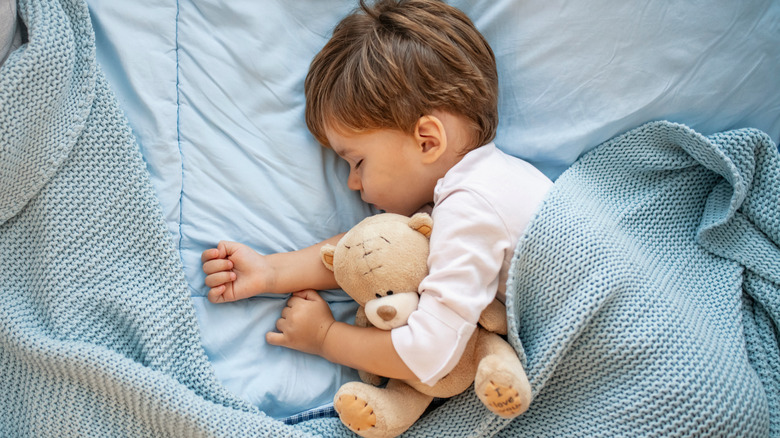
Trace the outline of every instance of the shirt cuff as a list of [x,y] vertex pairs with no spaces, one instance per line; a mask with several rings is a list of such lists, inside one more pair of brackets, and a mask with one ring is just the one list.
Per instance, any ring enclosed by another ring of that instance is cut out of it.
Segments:
[[396,351],[407,366],[419,379],[424,384],[432,386],[453,369],[460,359],[471,336],[477,326],[465,320],[457,313],[440,302],[436,298],[424,293],[421,297],[418,309],[411,314],[407,325],[393,329],[391,333],[391,338]]

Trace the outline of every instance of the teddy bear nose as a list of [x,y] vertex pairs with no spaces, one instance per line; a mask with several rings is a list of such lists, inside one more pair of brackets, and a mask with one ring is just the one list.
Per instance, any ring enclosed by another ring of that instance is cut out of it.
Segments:
[[393,319],[396,315],[396,310],[393,306],[384,305],[377,308],[377,314],[381,319],[385,321],[389,321]]

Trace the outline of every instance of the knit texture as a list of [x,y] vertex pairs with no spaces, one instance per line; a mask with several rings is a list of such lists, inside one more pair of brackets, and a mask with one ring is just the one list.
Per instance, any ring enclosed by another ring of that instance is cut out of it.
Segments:
[[135,140],[95,60],[94,36],[86,3],[76,0],[21,0],[19,10],[29,29],[29,43],[12,54],[0,70],[0,299],[0,437],[87,437],[304,436],[227,393],[216,378],[200,343],[199,329],[181,267]]
[[501,436],[780,436],[780,351],[777,338],[780,302],[780,164],[777,148],[764,133],[748,129],[722,133],[706,138],[681,125],[655,121],[605,143],[573,165],[558,181],[516,250],[507,301],[513,345],[524,355],[535,398],[528,412],[506,427]]
[[[517,249],[508,290],[511,341],[527,364],[535,395],[530,411],[511,423],[488,412],[470,391],[455,397],[424,417],[407,432],[409,436],[496,436],[757,435],[778,434],[778,232],[778,152],[765,136],[750,129],[704,138],[681,126],[658,122],[639,129],[596,149],[559,180]],[[217,380],[201,346],[197,322],[178,258],[133,136],[95,60],[94,36],[84,0],[21,0],[20,11],[29,31],[30,43],[13,53],[0,69],[0,365],[0,437],[350,436],[336,418],[314,419],[291,426],[272,419],[226,391]]]

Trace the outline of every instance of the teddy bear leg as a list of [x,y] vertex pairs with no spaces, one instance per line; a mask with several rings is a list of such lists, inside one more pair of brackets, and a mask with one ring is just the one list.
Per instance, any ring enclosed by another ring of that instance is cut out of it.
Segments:
[[530,385],[527,376],[515,351],[504,339],[494,333],[482,331],[478,343],[477,360],[479,361],[474,383],[475,392],[484,405],[493,412],[501,417],[510,419],[518,416],[527,410],[532,398]]
[[380,388],[359,382],[348,382],[341,387],[334,398],[334,407],[338,413],[341,420],[349,429],[363,437],[372,438],[395,437],[407,430],[423,413],[432,400],[431,396],[424,395],[403,382],[391,378],[385,388]]

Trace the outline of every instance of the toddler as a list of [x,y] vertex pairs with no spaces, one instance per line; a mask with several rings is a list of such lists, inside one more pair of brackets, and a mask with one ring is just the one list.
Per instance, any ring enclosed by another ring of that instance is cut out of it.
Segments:
[[498,120],[497,100],[498,82],[494,55],[488,43],[462,11],[436,0],[380,0],[369,6],[361,1],[360,8],[339,23],[329,41],[312,62],[305,83],[307,125],[317,140],[349,163],[348,188],[359,191],[363,200],[380,210],[407,215],[423,210],[430,212],[435,225],[430,239],[429,274],[420,285],[420,303],[407,325],[390,331],[358,327],[335,321],[326,303],[315,290],[338,288],[332,273],[321,264],[319,248],[326,243],[336,244],[341,235],[298,251],[264,256],[237,242],[222,242],[202,254],[209,300],[216,303],[236,300],[262,293],[293,293],[277,324],[277,332],[267,333],[266,342],[322,356],[331,361],[387,377],[405,379],[416,378],[432,386],[457,364],[482,312],[496,296],[503,301],[508,269],[517,242],[552,182],[527,162],[503,153],[493,144]]

